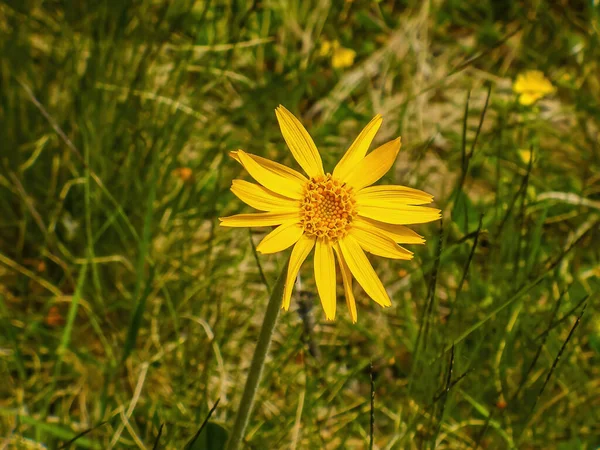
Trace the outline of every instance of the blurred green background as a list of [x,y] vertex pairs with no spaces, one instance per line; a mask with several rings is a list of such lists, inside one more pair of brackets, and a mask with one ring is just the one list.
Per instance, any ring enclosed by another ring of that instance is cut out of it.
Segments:
[[[377,260],[373,262],[394,303],[384,311],[357,290],[358,323],[353,325],[344,307],[335,322],[327,322],[319,304],[309,261],[301,273],[304,291],[293,298],[291,311],[281,314],[246,439],[247,449],[369,448],[372,411],[374,449],[596,449],[600,444],[600,48],[600,7],[597,0],[473,1],[190,0],[84,1],[3,0],[0,4],[0,448],[58,448],[90,428],[68,448],[184,448],[218,400],[209,431],[228,429],[233,421],[268,296],[287,255],[256,255],[253,248],[267,229],[219,229],[217,217],[250,211],[228,191],[232,179],[248,177],[226,153],[239,148],[296,167],[279,131],[273,110],[280,102],[297,115],[313,136],[329,171],[366,123],[378,112],[385,118],[375,145],[402,135],[403,150],[384,182],[407,185],[433,193],[444,221],[413,228],[428,239],[426,246],[412,246],[414,261]],[[530,106],[520,104],[512,86],[518,74],[539,69],[556,90]],[[371,374],[375,392],[374,410],[370,407]]]

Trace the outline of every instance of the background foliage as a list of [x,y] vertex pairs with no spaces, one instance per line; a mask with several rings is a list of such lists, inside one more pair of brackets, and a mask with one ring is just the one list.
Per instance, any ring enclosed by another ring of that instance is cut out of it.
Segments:
[[[239,148],[294,165],[277,126],[273,110],[281,102],[301,118],[314,137],[329,170],[372,116],[381,113],[385,120],[375,144],[403,135],[403,151],[386,181],[431,191],[444,214],[443,223],[415,227],[429,239],[411,262],[377,260],[376,267],[394,302],[384,311],[357,291],[360,321],[354,326],[343,309],[334,323],[324,321],[308,262],[302,273],[303,290],[290,311],[281,315],[255,410],[246,438],[248,448],[366,448],[370,438],[370,374],[375,383],[374,448],[528,448],[593,449],[600,445],[600,330],[598,290],[600,286],[600,77],[600,8],[597,1],[321,1],[77,1],[5,0],[0,3],[0,444],[1,448],[56,448],[94,426],[70,448],[152,448],[162,423],[161,448],[183,448],[218,399],[211,426],[232,424],[268,294],[286,255],[257,256],[252,249],[266,230],[219,229],[217,218],[244,209],[228,189],[232,178],[246,176],[226,152]],[[517,74],[530,69],[542,70],[558,91],[530,107],[520,106],[510,87]],[[351,67],[332,67],[332,57],[320,49],[327,39],[357,53]]]

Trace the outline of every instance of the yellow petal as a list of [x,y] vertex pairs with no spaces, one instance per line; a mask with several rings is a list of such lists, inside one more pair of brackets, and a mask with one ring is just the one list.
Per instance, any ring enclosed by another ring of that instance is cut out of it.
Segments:
[[275,111],[283,137],[287,144],[295,159],[309,176],[313,177],[324,174],[321,158],[319,153],[310,135],[296,117],[289,111],[284,106],[280,105]]
[[517,93],[521,93],[525,91],[526,90],[528,86],[527,79],[524,73],[522,73],[517,76],[514,84],[513,85],[513,92]]
[[519,97],[519,103],[520,103],[525,106],[530,106],[542,97],[542,95],[538,93],[530,92],[524,92],[526,93],[522,93]]
[[518,75],[513,86],[513,92],[520,93],[541,94],[535,99],[539,99],[545,95],[553,93],[556,89],[548,79],[544,76],[543,72],[536,70],[530,70]]
[[303,233],[303,229],[296,220],[283,223],[267,235],[263,239],[259,244],[256,250],[261,253],[266,254],[275,253],[286,249],[297,242]]
[[291,254],[284,289],[284,294],[282,302],[282,307],[286,310],[288,310],[291,302],[291,296],[297,275],[302,264],[314,246],[315,244],[315,239],[307,236],[304,233],[296,243]]
[[247,153],[242,150],[234,151],[229,154],[244,167],[254,179],[267,188],[282,195],[295,199],[299,199],[302,194],[304,186],[308,180],[300,173],[283,165],[259,156]]
[[353,323],[357,323],[357,311],[355,299],[353,294],[352,283],[352,274],[345,261],[342,254],[338,244],[333,247],[337,257],[342,277],[346,301],[347,306],[350,312],[351,318]]
[[360,224],[354,223],[349,233],[360,245],[364,250],[375,255],[393,259],[398,259],[409,260],[413,258],[413,253],[397,245],[394,241],[385,234],[373,228],[370,229],[361,227]]
[[531,159],[532,151],[529,149],[519,149],[518,152],[521,158],[524,163],[529,164],[529,163]]
[[232,227],[259,227],[279,225],[285,222],[294,220],[299,223],[300,218],[298,209],[295,211],[269,212],[260,213],[240,214],[223,218],[219,218],[221,226]]
[[439,209],[421,206],[403,205],[399,206],[392,204],[388,206],[381,205],[373,206],[362,205],[357,208],[359,216],[372,219],[391,224],[399,225],[425,223],[437,220],[441,217]]
[[357,217],[353,220],[353,224],[361,224],[362,227],[368,229],[371,227],[385,234],[395,242],[401,244],[425,244],[425,239],[411,229],[403,225],[390,224],[363,217]]
[[322,57],[326,56],[330,53],[331,53],[332,48],[332,44],[329,40],[324,40],[321,42],[321,46],[319,52],[319,56],[323,56]]
[[340,178],[356,189],[361,189],[374,183],[380,179],[392,166],[395,160],[401,146],[401,139],[398,138],[379,147],[370,153],[357,164],[351,172],[345,178]]
[[262,186],[242,180],[233,180],[231,190],[234,194],[244,202],[256,209],[264,211],[287,211],[299,208],[299,204],[298,200],[291,199],[278,194]]
[[332,60],[332,68],[342,68],[351,67],[353,64],[356,56],[356,52],[352,49],[341,47],[333,51]]
[[393,203],[403,205],[419,205],[431,203],[433,199],[433,196],[422,191],[403,186],[393,185],[385,185],[381,186],[373,186],[362,189],[356,194],[356,200],[358,205],[363,204],[369,206],[376,206],[382,204],[386,205]]
[[315,249],[314,266],[315,280],[317,288],[325,314],[327,320],[334,320],[336,312],[336,276],[335,265],[332,246],[330,242],[324,239],[317,239]]
[[379,304],[384,307],[391,306],[391,302],[388,295],[379,278],[373,269],[363,250],[358,243],[352,236],[349,235],[338,242],[343,256],[348,266],[354,277],[370,297]]
[[372,142],[382,123],[382,117],[378,114],[368,123],[348,149],[333,171],[333,177],[340,179],[344,179],[350,174],[352,170],[365,156]]

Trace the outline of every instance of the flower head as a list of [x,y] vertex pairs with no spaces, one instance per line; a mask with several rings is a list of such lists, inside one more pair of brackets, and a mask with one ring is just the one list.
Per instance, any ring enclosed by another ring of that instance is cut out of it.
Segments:
[[331,64],[333,68],[340,69],[350,67],[353,65],[356,53],[353,49],[342,47],[339,42],[336,40],[332,42],[327,40],[322,40],[319,55],[324,57],[331,55]]
[[518,150],[519,155],[524,163],[527,164],[530,162],[532,154],[531,149],[528,149],[524,148]]
[[[324,38],[321,42],[320,48],[319,50],[319,54],[321,57],[325,57],[330,55],[335,44],[328,40]],[[335,42],[339,47],[339,42],[335,40]]]
[[354,50],[349,48],[339,47],[334,50],[332,57],[332,67],[337,68],[343,68],[350,67],[353,65],[356,54]]
[[518,75],[513,86],[513,91],[519,95],[519,103],[526,106],[532,105],[533,103],[547,95],[553,93],[556,89],[548,79],[544,75],[541,71],[531,70]]
[[173,172],[178,178],[185,182],[192,180],[193,172],[191,168],[187,167],[178,167],[180,168],[176,168]]
[[410,260],[414,254],[397,244],[423,244],[424,239],[405,225],[430,222],[440,218],[439,209],[422,206],[431,202],[434,197],[422,191],[402,186],[371,186],[391,168],[400,149],[400,137],[366,154],[370,145],[382,122],[381,116],[377,115],[361,132],[332,172],[325,173],[319,153],[311,137],[299,121],[282,105],[275,110],[284,139],[296,160],[309,177],[273,161],[239,150],[231,153],[232,157],[242,165],[259,184],[238,180],[233,181],[231,191],[247,204],[263,212],[230,216],[221,219],[221,226],[238,227],[277,226],[258,244],[257,251],[267,254],[278,252],[293,246],[286,278],[282,307],[288,310],[295,279],[302,264],[314,248],[314,268],[316,285],[327,320],[334,320],[336,312],[336,257],[340,268],[347,303],[353,322],[358,319],[352,287],[353,276],[373,300],[384,307],[392,305],[389,296],[364,252],[393,259]]

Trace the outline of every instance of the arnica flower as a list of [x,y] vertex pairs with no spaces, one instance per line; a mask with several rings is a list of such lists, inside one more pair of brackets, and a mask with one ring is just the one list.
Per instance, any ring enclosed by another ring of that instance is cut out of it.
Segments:
[[231,156],[244,167],[259,184],[234,179],[231,189],[233,193],[250,206],[266,212],[236,215],[220,219],[223,227],[255,227],[278,226],[258,244],[257,250],[264,254],[275,253],[293,246],[287,271],[282,306],[288,311],[295,280],[302,264],[314,248],[314,273],[318,293],[327,319],[334,320],[336,312],[336,272],[334,254],[339,265],[347,304],[353,323],[358,319],[352,285],[353,276],[368,295],[383,308],[392,305],[388,294],[364,252],[393,259],[410,260],[414,254],[397,244],[423,244],[425,239],[404,225],[430,222],[440,218],[440,210],[420,205],[431,203],[433,197],[422,191],[402,186],[372,186],[392,167],[401,146],[400,137],[366,153],[382,122],[380,114],[373,118],[351,145],[331,174],[324,171],[320,155],[311,137],[296,117],[281,105],[275,111],[284,139],[296,160],[309,177],[273,161],[239,150],[231,152]]
[[531,70],[518,75],[513,86],[513,91],[519,95],[519,103],[525,106],[531,105],[548,94],[554,93],[556,89],[548,79],[544,75],[541,71],[535,70]]

